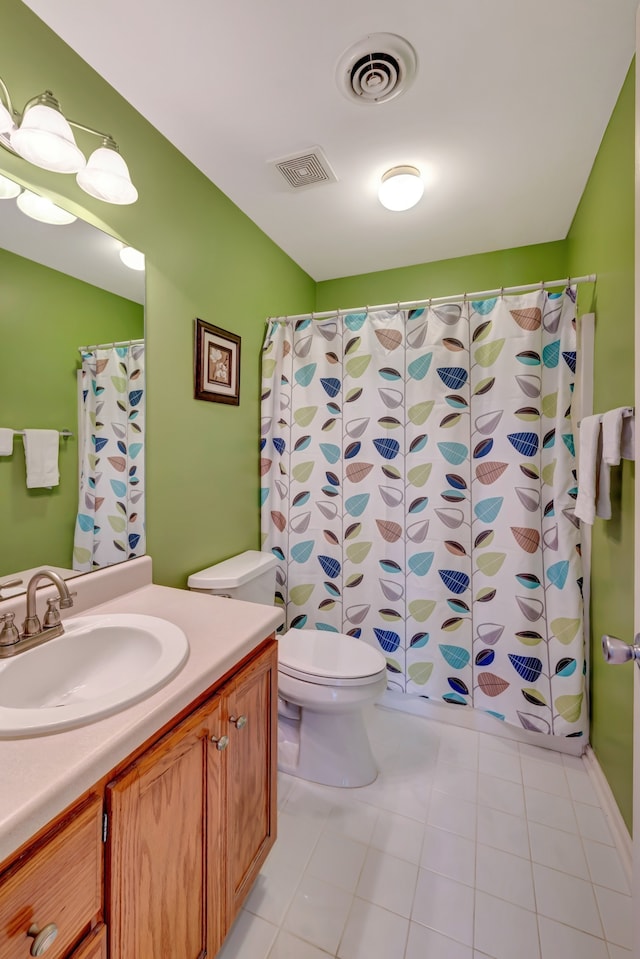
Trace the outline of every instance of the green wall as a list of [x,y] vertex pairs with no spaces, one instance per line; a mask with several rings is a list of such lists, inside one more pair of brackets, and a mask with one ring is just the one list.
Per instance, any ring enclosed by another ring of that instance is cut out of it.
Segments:
[[77,347],[107,340],[123,340],[142,336],[144,327],[143,307],[135,303],[9,252],[0,249],[0,341],[3,360],[0,382],[0,426],[12,428],[72,429],[75,437],[60,441],[60,485],[51,489],[27,489],[23,441],[15,436],[13,457],[0,457],[0,577],[43,563],[71,567],[74,524],[78,506],[77,462],[77,400],[76,371],[81,366]]
[[[84,194],[72,178],[44,172],[2,152],[0,168],[146,253],[147,269],[146,306],[147,376],[147,503],[148,551],[153,558],[155,582],[184,587],[189,572],[244,549],[259,546],[257,447],[259,415],[259,355],[266,316],[314,309],[315,283],[224,195],[19,0],[3,0],[0,39],[0,72],[19,110],[32,95],[51,89],[67,114],[98,129],[109,131],[119,144],[140,194],[137,204],[126,207],[107,205]],[[196,316],[241,335],[241,402],[239,408],[193,399],[193,327]],[[99,142],[79,132],[78,144],[88,154]]]
[[[629,72],[604,137],[567,239],[569,270],[573,274],[598,272],[592,302],[581,300],[581,310],[596,312],[594,411],[600,411],[634,403],[634,67]],[[612,468],[612,520],[596,520],[593,527],[591,626],[592,639],[591,706],[593,747],[629,827],[632,813],[633,669],[607,666],[602,658],[600,636],[607,632],[629,641],[633,635],[634,553],[634,463],[623,461],[621,468]]]
[[532,283],[544,280],[560,279],[567,276],[566,246],[564,240],[434,262],[397,269],[321,282],[317,284],[316,307],[317,312],[338,308],[343,309],[371,304],[379,304],[493,289],[511,285]]

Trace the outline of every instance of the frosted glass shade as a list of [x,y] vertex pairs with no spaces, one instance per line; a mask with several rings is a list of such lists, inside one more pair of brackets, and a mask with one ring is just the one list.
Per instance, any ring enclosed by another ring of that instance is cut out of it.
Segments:
[[13,119],[9,111],[0,100],[0,134],[10,132],[14,125]]
[[122,262],[129,268],[137,271],[141,271],[145,269],[145,257],[143,253],[134,248],[129,246],[125,246],[120,250],[119,255]]
[[410,166],[398,166],[389,170],[383,175],[378,195],[381,203],[385,208],[394,211],[403,211],[411,208],[418,203],[424,193],[424,184],[418,169]]
[[0,175],[0,199],[9,199],[17,197],[21,193],[22,187],[18,183],[4,176]]
[[76,179],[81,188],[91,196],[109,203],[124,205],[134,203],[138,197],[137,190],[131,181],[127,165],[124,160],[116,150],[110,147],[102,146],[92,153],[85,168],[79,172]]
[[68,173],[76,173],[85,166],[85,157],[77,146],[69,124],[61,113],[53,107],[43,103],[37,103],[26,110],[19,128],[13,131],[10,136],[10,144],[21,157],[41,168],[55,172]]
[[16,202],[21,211],[32,218],[44,223],[55,225],[65,225],[74,222],[78,217],[59,207],[47,198],[43,197],[28,190],[24,190],[18,197]]

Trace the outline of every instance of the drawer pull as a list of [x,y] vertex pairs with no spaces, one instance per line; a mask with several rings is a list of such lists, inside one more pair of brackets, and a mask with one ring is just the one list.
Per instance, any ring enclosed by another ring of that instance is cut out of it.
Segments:
[[234,724],[237,729],[242,729],[247,724],[248,720],[247,716],[241,714],[238,718],[231,716],[229,719],[230,723]]
[[216,744],[217,749],[221,751],[227,748],[229,741],[229,737],[225,735],[220,737],[211,736],[211,742]]
[[37,957],[43,955],[49,948],[58,935],[58,928],[55,923],[50,923],[44,926],[42,930],[34,922],[27,931],[27,935],[34,938],[30,951],[31,956]]

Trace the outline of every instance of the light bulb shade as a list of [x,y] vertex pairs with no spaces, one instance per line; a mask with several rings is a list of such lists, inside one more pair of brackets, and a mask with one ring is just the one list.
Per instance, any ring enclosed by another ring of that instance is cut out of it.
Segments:
[[419,170],[411,166],[398,166],[389,170],[383,175],[378,194],[381,204],[387,209],[394,211],[402,211],[410,209],[418,203],[424,193],[424,184]]
[[120,250],[119,255],[123,264],[133,270],[142,271],[145,269],[145,257],[143,253],[134,248],[129,246],[125,246]]
[[12,130],[14,126],[13,118],[10,112],[1,100],[0,102],[0,134],[6,133]]
[[81,188],[90,195],[106,202],[122,205],[134,203],[138,197],[138,192],[131,180],[127,165],[117,150],[107,146],[101,146],[91,154],[85,168],[79,172],[76,179]]
[[16,202],[21,211],[30,217],[44,223],[55,225],[65,225],[74,222],[78,217],[59,207],[47,198],[43,197],[28,190],[24,190],[18,197]]
[[0,199],[11,199],[16,197],[21,193],[22,187],[18,183],[0,174]]
[[60,111],[54,106],[57,102],[51,97],[47,103],[38,102],[26,109],[19,127],[10,134],[10,144],[21,157],[41,168],[55,172],[68,173],[76,173],[84,167],[86,162],[83,154],[77,146],[70,126]]

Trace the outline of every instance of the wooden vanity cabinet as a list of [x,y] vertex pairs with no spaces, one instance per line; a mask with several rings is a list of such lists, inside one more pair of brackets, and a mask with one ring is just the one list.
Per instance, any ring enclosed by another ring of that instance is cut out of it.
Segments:
[[226,929],[230,926],[237,914],[276,838],[277,728],[277,646],[274,642],[274,648],[250,663],[229,685],[225,692],[223,721],[229,729],[229,745],[226,751],[226,905]]
[[[103,883],[102,798],[94,793],[60,820],[55,827],[5,871],[0,873],[0,959],[28,959],[35,944],[35,929],[29,934],[33,926],[42,931],[45,941],[40,944],[48,959],[87,959],[101,956],[101,952],[84,952],[84,946],[95,944],[92,930],[102,919]],[[53,926],[52,933],[51,937],[46,937],[46,929]]]
[[275,839],[276,814],[277,680],[277,647],[273,641],[206,701],[107,785],[107,805],[109,821],[107,907],[110,959],[196,959],[215,955]]

